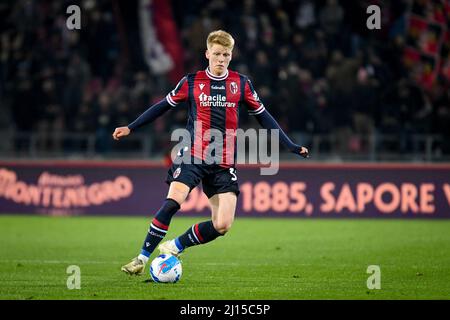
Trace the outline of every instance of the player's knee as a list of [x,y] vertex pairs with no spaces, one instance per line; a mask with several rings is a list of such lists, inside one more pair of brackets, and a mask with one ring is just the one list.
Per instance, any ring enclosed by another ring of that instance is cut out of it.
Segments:
[[169,194],[168,192],[167,198],[173,199],[175,201],[180,205],[184,202],[187,197],[189,193],[189,189],[184,188],[175,185],[169,189]]
[[214,226],[215,230],[223,235],[224,235],[230,230],[232,225],[232,221],[230,220],[223,220],[219,221],[213,221]]

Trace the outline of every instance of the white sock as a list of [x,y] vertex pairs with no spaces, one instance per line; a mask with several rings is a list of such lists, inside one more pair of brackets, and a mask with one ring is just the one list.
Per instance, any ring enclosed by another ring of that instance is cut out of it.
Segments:
[[143,261],[144,265],[148,262],[149,259],[150,258],[142,254],[139,254],[138,259],[141,259],[139,260]]

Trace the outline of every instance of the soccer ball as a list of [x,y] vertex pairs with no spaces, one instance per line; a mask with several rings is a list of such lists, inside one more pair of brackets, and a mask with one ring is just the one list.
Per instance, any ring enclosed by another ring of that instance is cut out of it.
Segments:
[[177,282],[180,278],[182,274],[182,266],[180,260],[176,257],[170,254],[161,254],[152,261],[150,267],[150,275],[152,279],[156,282],[169,283],[173,283]]

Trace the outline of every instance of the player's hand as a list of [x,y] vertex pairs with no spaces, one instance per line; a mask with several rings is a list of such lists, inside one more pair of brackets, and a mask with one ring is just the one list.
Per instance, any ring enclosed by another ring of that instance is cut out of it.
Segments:
[[309,158],[309,152],[307,148],[302,146],[301,148],[300,146],[300,150],[299,153],[302,157],[307,158]]
[[126,126],[122,127],[119,127],[115,129],[112,135],[113,139],[118,140],[121,138],[126,136],[130,134],[130,129]]

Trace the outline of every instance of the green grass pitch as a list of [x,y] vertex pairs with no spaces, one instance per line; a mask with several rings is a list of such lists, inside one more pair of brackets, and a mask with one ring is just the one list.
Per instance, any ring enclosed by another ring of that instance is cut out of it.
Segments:
[[[127,276],[119,268],[138,253],[147,230],[150,219],[131,217],[55,217],[33,216],[0,216],[0,299],[168,299],[172,300],[199,299],[231,300],[238,299],[450,299],[450,221],[413,220],[339,219],[301,219],[237,218],[230,232],[212,243],[188,249],[182,257],[183,275],[177,284],[160,284],[149,282],[148,265],[144,276]],[[194,223],[205,219],[176,216],[173,220],[167,238],[172,238],[185,230]],[[66,269],[71,264],[81,268],[81,289],[68,290]],[[381,289],[367,289],[368,265],[379,265],[381,272]]]

